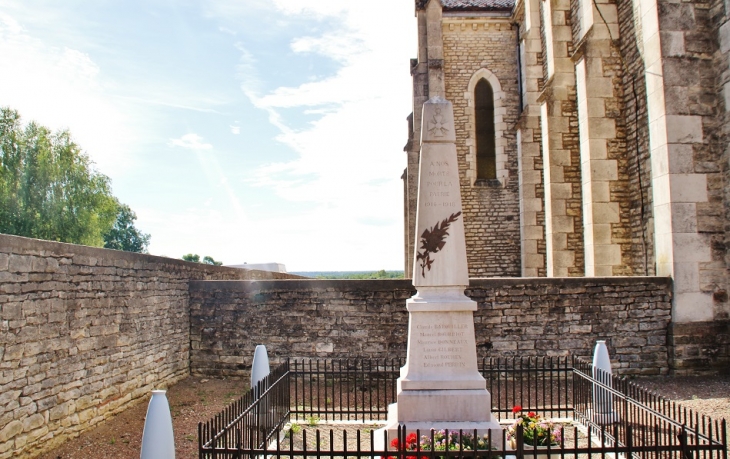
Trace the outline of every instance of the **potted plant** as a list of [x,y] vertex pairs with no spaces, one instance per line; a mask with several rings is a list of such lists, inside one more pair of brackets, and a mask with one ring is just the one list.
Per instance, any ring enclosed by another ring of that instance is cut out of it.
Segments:
[[561,426],[551,421],[543,420],[539,415],[534,412],[529,412],[523,415],[521,406],[515,406],[512,411],[517,416],[514,422],[507,430],[507,437],[511,447],[517,450],[517,435],[518,427],[522,426],[522,434],[523,450],[528,453],[535,450],[543,452],[537,455],[537,459],[546,459],[550,456],[546,452],[551,449],[557,449],[562,443],[562,431]]

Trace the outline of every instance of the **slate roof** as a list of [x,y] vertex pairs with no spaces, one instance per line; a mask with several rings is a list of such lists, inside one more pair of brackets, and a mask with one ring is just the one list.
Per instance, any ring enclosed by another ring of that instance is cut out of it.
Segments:
[[[440,0],[443,7],[443,11],[511,11],[515,4],[515,0]],[[416,7],[421,10],[426,4],[428,0],[416,0]]]

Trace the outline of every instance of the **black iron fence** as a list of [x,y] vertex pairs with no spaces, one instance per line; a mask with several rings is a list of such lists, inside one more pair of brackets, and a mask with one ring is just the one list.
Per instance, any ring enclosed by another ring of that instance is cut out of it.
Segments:
[[641,457],[660,457],[661,452],[667,457],[673,457],[663,453],[678,453],[683,459],[716,457],[727,459],[727,429],[726,420],[715,420],[650,392],[634,382],[593,368],[591,364],[576,358],[573,363],[574,385],[574,419],[595,434],[601,443],[627,448],[632,447],[635,454]]
[[521,406],[524,412],[536,411],[546,418],[559,418],[573,416],[573,360],[567,357],[543,357],[541,358],[485,358],[480,363],[480,372],[487,382],[487,388],[492,398],[492,413],[500,420],[513,418],[512,410],[516,406]]
[[560,442],[542,447],[524,444],[522,425],[510,431],[464,432],[441,432],[409,432],[407,426],[390,433],[375,434],[376,424],[387,419],[387,405],[396,402],[396,383],[403,361],[397,359],[381,360],[290,360],[278,367],[253,390],[212,419],[199,425],[199,458],[308,457],[378,457],[397,459],[426,459],[459,457],[535,459],[556,458],[585,459],[597,457],[615,459],[727,459],[727,429],[725,420],[715,421],[651,393],[630,381],[594,370],[591,364],[578,359],[560,358],[519,358],[515,359],[483,359],[479,367],[492,397],[492,414],[507,427],[515,417],[514,406],[520,406],[523,413],[532,412],[558,425]]
[[290,414],[292,420],[306,420],[317,419],[325,421],[348,421],[385,420],[387,416],[387,406],[396,401],[396,381],[404,362],[399,359],[365,360],[345,360],[291,360],[286,363],[290,371],[289,381],[292,397],[296,402],[292,404]]

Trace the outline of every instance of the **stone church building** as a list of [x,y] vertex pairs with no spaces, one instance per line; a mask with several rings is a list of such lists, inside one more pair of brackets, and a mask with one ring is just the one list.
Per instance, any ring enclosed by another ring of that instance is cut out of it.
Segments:
[[406,273],[412,273],[422,104],[436,95],[453,102],[470,277],[547,277],[668,276],[673,280],[672,324],[696,327],[697,333],[728,333],[728,247],[730,200],[728,141],[730,98],[730,23],[730,3],[717,0],[483,0],[415,0],[418,29],[418,57],[410,62],[413,81],[413,114],[409,116],[408,163],[404,176]]

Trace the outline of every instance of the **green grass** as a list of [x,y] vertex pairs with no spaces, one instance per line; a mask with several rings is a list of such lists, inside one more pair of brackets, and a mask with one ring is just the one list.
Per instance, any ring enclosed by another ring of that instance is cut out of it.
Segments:
[[300,425],[296,423],[291,423],[288,430],[286,431],[285,438],[289,438],[290,435],[295,435],[301,431],[302,429],[301,425]]
[[307,422],[308,426],[313,427],[314,427],[319,423],[320,419],[319,417],[315,416],[310,416],[307,418]]

